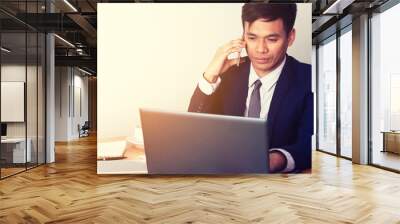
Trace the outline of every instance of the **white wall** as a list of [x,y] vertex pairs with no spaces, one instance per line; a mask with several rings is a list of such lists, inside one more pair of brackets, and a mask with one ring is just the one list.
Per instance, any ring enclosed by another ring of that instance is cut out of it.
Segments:
[[[88,120],[88,78],[85,76],[77,69],[69,67],[56,67],[55,94],[55,141],[67,141],[79,138],[78,137],[78,124],[83,125],[84,122]],[[76,105],[82,105],[82,113],[79,113],[79,109]],[[81,100],[81,103],[78,101]]]
[[56,67],[55,70],[55,141],[68,141],[68,125],[67,121],[68,113],[68,86],[69,82],[68,69],[67,67]]
[[16,81],[11,82],[1,81],[1,109],[2,107],[1,114],[1,122],[25,122],[24,114],[25,108],[24,102],[25,104],[25,82],[14,82]]
[[[28,69],[29,72],[33,68],[29,66],[26,68],[25,65],[13,64],[9,64],[7,65],[2,65],[1,68],[1,80],[4,81],[18,81],[25,82],[26,69]],[[25,126],[26,126],[24,122],[10,122],[12,123],[7,123],[7,137],[25,137]],[[2,111],[6,108],[1,108]],[[27,73],[30,74],[30,72]]]
[[[8,82],[26,82],[26,75],[27,73],[30,84],[36,85],[36,81],[33,83],[31,83],[33,78],[31,77],[32,75],[36,76],[36,66],[28,66],[17,64],[6,64],[1,66],[1,81]],[[26,122],[7,122],[7,137],[25,137],[25,130]],[[36,102],[35,105],[31,105],[30,104],[31,108],[27,109],[28,122],[30,122],[28,126],[28,138],[30,133],[33,133],[34,129],[36,134],[36,125],[31,124],[32,120],[36,122],[37,116],[36,118],[36,113],[31,112],[37,108]],[[29,88],[27,93],[28,99],[27,98],[28,103],[32,102],[34,97],[36,100],[36,89]],[[3,108],[0,110],[5,110],[8,108]]]
[[[242,4],[228,4],[165,4],[98,4],[98,134],[98,138],[120,136],[133,136],[134,127],[140,123],[138,108],[143,107],[148,107],[179,111],[186,111],[192,94],[199,79],[218,47],[233,39],[240,38],[242,34],[241,11]],[[298,15],[295,26],[297,33],[297,39],[293,47],[287,52],[305,63],[311,63],[311,4],[298,4]]]
[[[27,136],[30,140],[31,144],[31,149],[32,161],[36,162],[37,152],[39,155],[39,164],[44,162],[45,145],[44,138],[45,131],[44,128],[45,124],[44,117],[44,92],[45,92],[43,79],[44,75],[41,66],[36,66],[14,63],[7,64],[2,64],[1,69],[1,81],[18,82],[26,82],[26,107],[22,105],[22,114],[26,109],[27,120],[22,122],[7,122],[7,137],[11,138],[16,137],[18,138]],[[10,109],[2,107],[2,111]],[[18,113],[15,110],[14,113]]]
[[[75,96],[72,97],[75,99],[74,106],[75,113],[73,113],[72,126],[72,134],[73,138],[75,138],[79,137],[78,129],[77,128],[78,124],[83,125],[85,121],[88,121],[88,77],[86,76],[82,76],[82,73],[77,70],[75,70],[74,81],[73,86],[74,84],[74,91]],[[79,111],[82,110],[81,112]]]

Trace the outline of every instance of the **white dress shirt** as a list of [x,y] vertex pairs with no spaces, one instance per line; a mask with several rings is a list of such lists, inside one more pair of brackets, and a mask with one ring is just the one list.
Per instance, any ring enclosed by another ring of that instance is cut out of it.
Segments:
[[[260,80],[262,84],[260,88],[260,100],[261,105],[260,118],[268,119],[268,113],[275,88],[275,87],[286,61],[286,57],[279,66],[268,74],[260,78],[255,71],[253,66],[251,63],[250,70],[248,86],[248,93],[246,101],[246,107],[244,116],[248,117],[248,112],[251,94],[254,88],[254,83],[256,80]],[[209,95],[215,92],[219,85],[222,80],[218,77],[216,83],[209,83],[203,76],[199,81],[199,88],[204,94]],[[295,163],[293,158],[289,152],[283,149],[277,148],[271,148],[270,152],[274,151],[278,151],[282,153],[286,158],[287,163],[286,168],[281,172],[288,172],[292,171],[295,167]]]

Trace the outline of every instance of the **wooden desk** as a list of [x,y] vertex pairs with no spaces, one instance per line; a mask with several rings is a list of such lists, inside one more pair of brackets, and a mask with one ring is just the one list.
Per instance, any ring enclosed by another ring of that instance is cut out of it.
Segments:
[[[148,174],[147,168],[146,159],[143,147],[138,147],[128,141],[124,137],[118,138],[110,139],[98,143],[98,150],[109,150],[111,156],[107,156],[107,152],[98,152],[97,163],[97,173],[100,174]],[[116,152],[111,152],[114,150]],[[111,148],[116,147],[118,148]]]
[[390,152],[398,154],[400,154],[400,131],[387,131],[383,132],[380,133],[383,133],[383,148],[382,152]]
[[[122,156],[109,157],[99,156],[98,152],[97,165],[97,173],[100,174],[146,174],[148,173],[145,154],[143,146],[138,147],[138,146],[131,143],[123,138],[114,138],[116,139],[104,141],[102,142],[110,145],[108,146],[125,147],[124,149],[118,149],[123,152]],[[311,169],[307,169],[302,171],[301,173],[311,173]],[[108,144],[113,143],[115,144]]]
[[[6,161],[6,163],[20,163],[31,162],[31,146],[32,142],[30,138],[24,139],[26,138],[7,138],[5,139],[1,139],[2,149],[2,156]],[[25,139],[27,142],[27,144],[25,144]],[[25,149],[25,145],[27,145],[26,150]]]

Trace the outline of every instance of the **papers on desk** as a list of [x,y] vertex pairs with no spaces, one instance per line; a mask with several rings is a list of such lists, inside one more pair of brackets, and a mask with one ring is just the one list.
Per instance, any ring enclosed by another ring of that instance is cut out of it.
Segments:
[[136,127],[135,130],[134,136],[126,138],[124,137],[117,140],[101,142],[98,143],[97,156],[97,174],[146,174],[147,172],[146,158],[144,152],[144,147],[142,131],[141,127]]
[[[110,142],[99,143],[98,149],[97,172],[99,174],[146,174],[147,172],[146,158],[144,153],[141,154],[137,152],[131,147],[128,145],[130,141],[123,140]],[[119,156],[127,156],[123,159],[111,159]],[[128,158],[131,153],[132,159]]]
[[104,158],[122,158],[124,155],[126,148],[126,141],[124,140],[120,140],[122,141],[105,142],[99,143],[98,146],[97,152],[97,156],[99,159]]
[[144,174],[148,173],[147,169],[146,162],[145,160],[114,160],[109,161],[105,160],[98,160],[97,163],[97,173],[100,174]]

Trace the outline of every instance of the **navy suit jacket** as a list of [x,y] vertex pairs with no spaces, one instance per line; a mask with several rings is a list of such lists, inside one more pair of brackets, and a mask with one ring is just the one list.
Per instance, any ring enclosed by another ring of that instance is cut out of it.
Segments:
[[[311,140],[313,132],[313,94],[311,90],[311,65],[302,63],[290,56],[286,55],[286,61],[276,85],[271,102],[267,118],[267,129],[269,144],[269,148],[282,148],[289,152],[292,156],[295,162],[295,173],[311,167]],[[193,112],[210,113],[217,114],[239,116],[244,116],[248,91],[248,84],[251,62],[247,56],[244,61],[239,67],[233,66],[221,75],[221,83],[213,94],[209,95],[204,94],[197,86],[192,96],[188,111]]]

